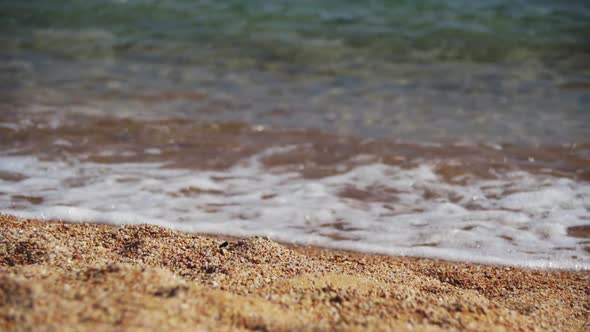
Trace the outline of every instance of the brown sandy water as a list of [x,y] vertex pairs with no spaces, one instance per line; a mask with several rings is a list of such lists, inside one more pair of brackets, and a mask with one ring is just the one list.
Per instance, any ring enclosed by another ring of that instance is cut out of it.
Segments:
[[495,172],[521,170],[536,174],[545,174],[585,181],[590,180],[590,142],[581,142],[555,145],[479,144],[456,143],[452,144],[419,144],[396,140],[361,138],[337,135],[312,129],[292,130],[277,130],[241,122],[213,122],[207,123],[185,120],[162,120],[154,121],[75,115],[59,119],[55,125],[54,113],[27,116],[25,120],[5,115],[0,121],[3,126],[0,136],[0,149],[14,155],[35,155],[45,160],[69,158],[102,163],[143,162],[163,162],[170,167],[182,167],[194,169],[222,169],[230,167],[239,161],[271,147],[295,146],[294,149],[265,158],[263,163],[269,167],[281,167],[300,170],[305,177],[319,177],[332,175],[364,162],[379,162],[411,168],[422,162],[434,161],[437,165],[436,172],[446,180],[451,181],[468,176],[483,178],[493,178]]

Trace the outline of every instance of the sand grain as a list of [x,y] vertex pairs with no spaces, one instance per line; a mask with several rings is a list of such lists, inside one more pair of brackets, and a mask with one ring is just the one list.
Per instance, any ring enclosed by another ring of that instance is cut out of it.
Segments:
[[313,248],[286,246],[264,238],[235,239],[188,234],[149,225],[116,227],[96,224],[73,224],[20,219],[0,214],[0,330],[122,330],[146,329],[189,330],[256,330],[279,331],[308,330],[535,330],[586,331],[590,329],[590,281],[588,273],[531,270],[362,254]]

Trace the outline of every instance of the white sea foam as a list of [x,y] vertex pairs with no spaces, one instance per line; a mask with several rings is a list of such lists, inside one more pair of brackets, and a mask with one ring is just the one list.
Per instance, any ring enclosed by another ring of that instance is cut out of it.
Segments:
[[[0,180],[0,211],[27,217],[113,224],[150,223],[185,231],[215,233],[240,236],[265,235],[281,241],[387,254],[417,256],[475,262],[549,268],[590,269],[590,256],[577,239],[567,236],[567,228],[590,223],[590,187],[588,183],[522,172],[507,173],[494,180],[473,180],[463,185],[447,183],[441,180],[427,163],[412,169],[404,169],[377,163],[357,167],[345,173],[314,180],[304,179],[298,173],[264,169],[259,158],[277,151],[271,150],[245,161],[226,171],[200,171],[184,169],[166,169],[155,163],[102,164],[71,162],[44,162],[32,157],[0,156],[0,171],[19,171],[28,177],[20,181]],[[385,199],[363,201],[338,195],[343,189],[352,187],[369,191],[376,187],[393,189]],[[11,197],[16,195],[43,197],[41,205]]]

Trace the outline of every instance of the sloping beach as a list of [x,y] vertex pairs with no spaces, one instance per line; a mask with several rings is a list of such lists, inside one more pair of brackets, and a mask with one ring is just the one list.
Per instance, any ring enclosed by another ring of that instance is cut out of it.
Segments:
[[582,331],[590,329],[590,281],[588,272],[546,271],[354,253],[309,247],[286,246],[261,237],[241,239],[189,234],[148,225],[116,226],[26,220],[7,215],[0,215],[0,330],[154,330],[364,330],[539,330]]

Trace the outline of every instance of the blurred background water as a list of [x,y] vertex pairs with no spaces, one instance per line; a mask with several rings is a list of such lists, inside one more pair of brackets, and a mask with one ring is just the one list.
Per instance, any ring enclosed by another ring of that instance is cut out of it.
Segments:
[[[24,1],[0,0],[0,95],[3,112],[31,110],[31,99],[38,105],[72,105],[77,98],[93,102],[95,112],[121,116],[156,118],[187,118],[211,121],[236,120],[272,128],[320,128],[341,134],[365,137],[385,137],[417,142],[457,141],[530,144],[574,142],[586,140],[590,118],[590,3],[586,1],[516,1],[502,0],[392,1],[388,0],[358,1],[349,0],[291,1],[117,0],[109,1],[87,0]],[[145,101],[139,107],[134,101]]]

